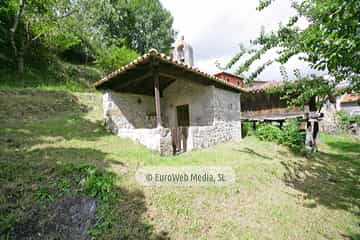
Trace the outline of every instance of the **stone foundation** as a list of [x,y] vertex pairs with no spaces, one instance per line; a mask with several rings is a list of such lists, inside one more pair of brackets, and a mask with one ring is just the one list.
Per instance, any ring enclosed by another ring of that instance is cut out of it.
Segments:
[[206,148],[210,147],[218,143],[225,142],[231,139],[241,139],[241,122],[234,121],[232,122],[215,122],[213,126],[190,127],[189,130],[189,135],[188,144],[189,150],[197,149]]
[[[189,133],[187,141],[187,150],[189,151],[198,149],[207,148],[215,145],[219,143],[225,142],[232,139],[241,139],[241,125],[236,122],[232,123],[223,122],[219,122],[212,126],[189,127]],[[155,128],[153,129],[118,129],[113,133],[119,136],[131,139],[142,144],[143,145],[152,150],[157,151],[164,156],[168,156],[173,154],[172,138],[170,128]]]

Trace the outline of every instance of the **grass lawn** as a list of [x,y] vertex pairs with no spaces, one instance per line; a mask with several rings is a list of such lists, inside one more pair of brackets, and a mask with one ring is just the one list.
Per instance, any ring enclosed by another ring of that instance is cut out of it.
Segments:
[[[319,153],[307,157],[295,156],[284,147],[268,142],[262,142],[251,136],[241,141],[233,141],[210,148],[173,157],[161,157],[138,144],[109,134],[102,126],[101,96],[97,94],[39,91],[1,90],[0,96],[0,239],[10,239],[17,225],[31,222],[35,210],[46,213],[46,209],[59,199],[68,195],[89,195],[98,199],[97,222],[92,234],[98,239],[289,239],[360,239],[360,142],[349,136],[323,135]],[[236,173],[236,184],[224,187],[142,187],[135,181],[134,174],[141,166],[231,166]],[[115,185],[110,191],[116,194],[108,200],[109,192],[93,192],[86,189],[90,171],[97,171],[106,186],[108,176],[115,176]]]

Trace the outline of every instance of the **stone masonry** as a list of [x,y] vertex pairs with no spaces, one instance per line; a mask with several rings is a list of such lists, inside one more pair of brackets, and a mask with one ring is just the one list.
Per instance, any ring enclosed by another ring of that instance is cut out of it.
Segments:
[[235,138],[240,139],[241,135],[240,106],[240,94],[235,92],[221,89],[211,86],[202,85],[188,80],[178,79],[164,90],[161,100],[161,106],[163,126],[156,129],[156,121],[154,97],[148,96],[122,93],[108,92],[104,94],[103,99],[104,116],[107,127],[115,134],[135,140],[149,148],[157,151],[164,155],[168,155],[172,154],[171,132],[169,128],[177,127],[177,121],[176,106],[188,104],[189,106],[190,123],[187,144],[189,150],[204,148]]

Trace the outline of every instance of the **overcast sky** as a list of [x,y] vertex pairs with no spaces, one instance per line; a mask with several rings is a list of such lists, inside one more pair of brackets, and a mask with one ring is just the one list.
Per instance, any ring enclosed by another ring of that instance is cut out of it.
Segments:
[[[194,50],[194,56],[195,66],[210,73],[215,73],[219,71],[214,64],[216,60],[224,65],[239,51],[239,43],[249,44],[249,40],[254,38],[259,34],[262,25],[267,30],[276,29],[280,22],[285,22],[295,11],[291,9],[289,0],[278,0],[270,7],[261,12],[256,11],[257,0],[189,0],[160,0],[165,8],[171,12],[174,18],[174,28],[179,32],[179,36],[184,35],[187,42],[191,44]],[[307,63],[301,61],[294,57],[285,66],[291,78],[293,77],[291,74],[292,70],[296,68],[300,69],[303,74],[316,73],[309,68]],[[258,78],[264,80],[281,80],[279,68],[280,64],[273,64],[264,71]],[[256,64],[261,64],[276,54],[274,51]],[[306,23],[304,20],[301,24],[304,26]]]

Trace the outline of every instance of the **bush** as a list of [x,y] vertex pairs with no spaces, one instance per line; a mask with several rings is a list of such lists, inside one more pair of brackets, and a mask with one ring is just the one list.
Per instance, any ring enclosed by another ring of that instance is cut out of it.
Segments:
[[264,124],[260,124],[257,128],[255,132],[255,134],[260,140],[273,141],[271,142],[281,143],[283,135],[281,129],[271,124],[266,123]]
[[304,147],[305,136],[299,131],[299,124],[298,120],[294,119],[289,119],[291,120],[287,120],[285,125],[282,130],[283,135],[282,140],[282,144],[287,146],[293,151],[297,152],[301,151]]
[[355,121],[359,127],[360,125],[360,115],[357,115],[353,116],[354,123]]
[[242,127],[242,137],[249,136],[251,136],[255,134],[254,130],[253,129],[253,123],[251,122],[243,122]]
[[349,126],[351,122],[351,117],[347,112],[343,111],[339,111],[338,113],[337,111],[337,117],[340,125],[342,129],[347,129]]
[[337,112],[337,117],[340,125],[342,129],[346,130],[350,127],[351,123],[355,122],[359,127],[360,125],[360,115],[356,115],[352,116],[348,113],[344,111],[341,111]]
[[260,140],[264,140],[278,143],[289,147],[292,151],[297,152],[301,151],[304,147],[304,136],[299,130],[299,122],[295,119],[290,119],[285,122],[283,129],[268,123],[262,124],[257,128],[255,134]]
[[96,65],[100,67],[106,72],[111,72],[129,63],[138,57],[138,55],[135,51],[124,46],[122,47],[112,46],[110,47],[105,49],[101,51],[97,57],[96,61]]

